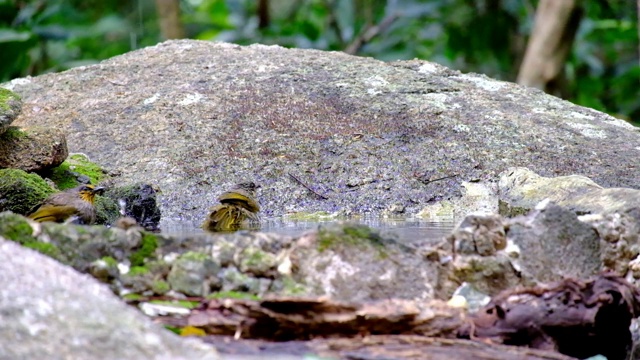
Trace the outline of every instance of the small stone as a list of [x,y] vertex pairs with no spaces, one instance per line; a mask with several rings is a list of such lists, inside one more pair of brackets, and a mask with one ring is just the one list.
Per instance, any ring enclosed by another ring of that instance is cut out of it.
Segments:
[[23,170],[29,172],[37,172],[49,169],[58,166],[64,162],[68,155],[67,143],[64,133],[60,130],[48,128],[35,128],[22,129],[11,126],[0,137],[0,168],[14,168]]
[[190,296],[206,296],[221,285],[220,279],[216,276],[219,270],[219,265],[217,264],[207,256],[203,254],[193,252],[189,252],[180,256],[173,264],[167,280],[173,290],[180,292]]

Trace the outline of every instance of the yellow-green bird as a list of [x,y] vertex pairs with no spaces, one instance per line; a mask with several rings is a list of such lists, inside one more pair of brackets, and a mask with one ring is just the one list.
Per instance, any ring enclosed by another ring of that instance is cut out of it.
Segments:
[[236,184],[234,188],[220,195],[218,199],[220,203],[210,209],[208,216],[202,225],[203,229],[210,231],[256,230],[260,228],[260,220],[258,214],[260,207],[255,197],[258,186],[252,182]]
[[104,188],[91,185],[80,185],[80,186],[60,192],[51,195],[40,205],[32,210],[28,217],[36,221],[41,222],[49,221],[54,222],[63,222],[69,220],[83,224],[91,224],[95,221],[96,215],[94,203],[95,195],[104,193]]

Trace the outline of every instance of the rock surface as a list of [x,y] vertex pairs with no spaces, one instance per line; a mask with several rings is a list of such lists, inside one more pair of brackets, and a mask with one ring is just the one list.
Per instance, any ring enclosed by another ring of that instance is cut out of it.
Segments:
[[441,272],[439,284],[445,294],[450,294],[454,288],[465,282],[483,293],[493,295],[503,290],[561,280],[568,277],[585,279],[603,272],[614,272],[622,276],[635,286],[640,286],[640,208],[636,207],[627,211],[593,215],[577,216],[573,211],[546,200],[537,205],[528,215],[506,218],[496,215],[468,215],[439,248],[445,253],[454,249],[452,261],[448,262]]
[[580,221],[574,213],[550,202],[542,202],[527,217],[515,219],[508,223],[507,237],[521,249],[521,257],[518,262],[523,278],[539,282],[550,282],[560,280],[565,277],[578,278],[586,278],[594,276],[604,269],[601,255],[603,251],[598,233],[591,225]]
[[[87,153],[91,159],[121,173],[120,183],[150,182],[162,190],[162,226],[179,223],[198,225],[218,194],[233,184],[251,179],[263,186],[258,196],[267,216],[299,211],[336,211],[378,214],[385,211],[414,214],[430,203],[459,197],[465,190],[463,183],[494,178],[508,167],[525,165],[544,176],[577,174],[587,176],[603,187],[639,187],[637,175],[640,138],[637,128],[602,113],[565,102],[542,92],[478,75],[460,73],[432,63],[414,60],[389,63],[332,52],[294,49],[257,45],[243,47],[229,44],[186,40],[171,41],[120,56],[95,65],[27,79],[18,79],[4,85],[21,95],[25,108],[15,124],[26,125],[44,124],[65,130],[70,151]],[[298,178],[321,196],[312,193],[289,174]]]
[[5,359],[219,359],[217,352],[209,346],[180,338],[159,326],[115,297],[106,286],[85,275],[78,274],[70,268],[40,254],[0,237],[0,340],[0,358]]
[[638,207],[640,203],[640,190],[628,188],[604,188],[589,178],[577,175],[561,176],[552,178],[540,176],[527,168],[520,167],[507,170],[500,175],[498,183],[499,212],[504,215],[511,216],[527,213],[543,200],[548,199],[563,207],[572,210],[578,214],[600,214],[626,211]]

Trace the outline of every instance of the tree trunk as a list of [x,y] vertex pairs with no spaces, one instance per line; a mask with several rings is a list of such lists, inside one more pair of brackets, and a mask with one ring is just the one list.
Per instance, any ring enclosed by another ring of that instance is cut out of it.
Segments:
[[165,39],[175,39],[184,38],[185,34],[183,26],[180,20],[180,13],[179,0],[156,0],[156,7],[158,15],[162,37]]
[[582,16],[582,10],[579,4],[579,0],[541,0],[536,12],[535,23],[517,79],[518,84],[539,88],[549,93],[557,94],[560,89],[562,70],[574,40],[576,32]]

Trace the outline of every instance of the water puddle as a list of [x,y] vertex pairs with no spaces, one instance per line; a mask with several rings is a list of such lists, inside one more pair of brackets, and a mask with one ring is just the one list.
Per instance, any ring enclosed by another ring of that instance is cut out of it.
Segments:
[[[319,227],[328,226],[340,222],[347,221],[351,223],[362,224],[378,230],[385,236],[391,236],[405,243],[415,245],[432,245],[438,242],[444,237],[450,234],[457,223],[455,219],[443,219],[435,221],[412,219],[363,218],[344,220],[314,221],[295,220],[276,218],[278,219],[263,219],[261,231],[275,233],[292,236],[297,236],[309,231],[318,229]],[[184,236],[190,236],[205,233],[202,229],[196,227],[189,224],[178,224],[174,223],[169,226],[163,226],[162,233],[169,235]]]

